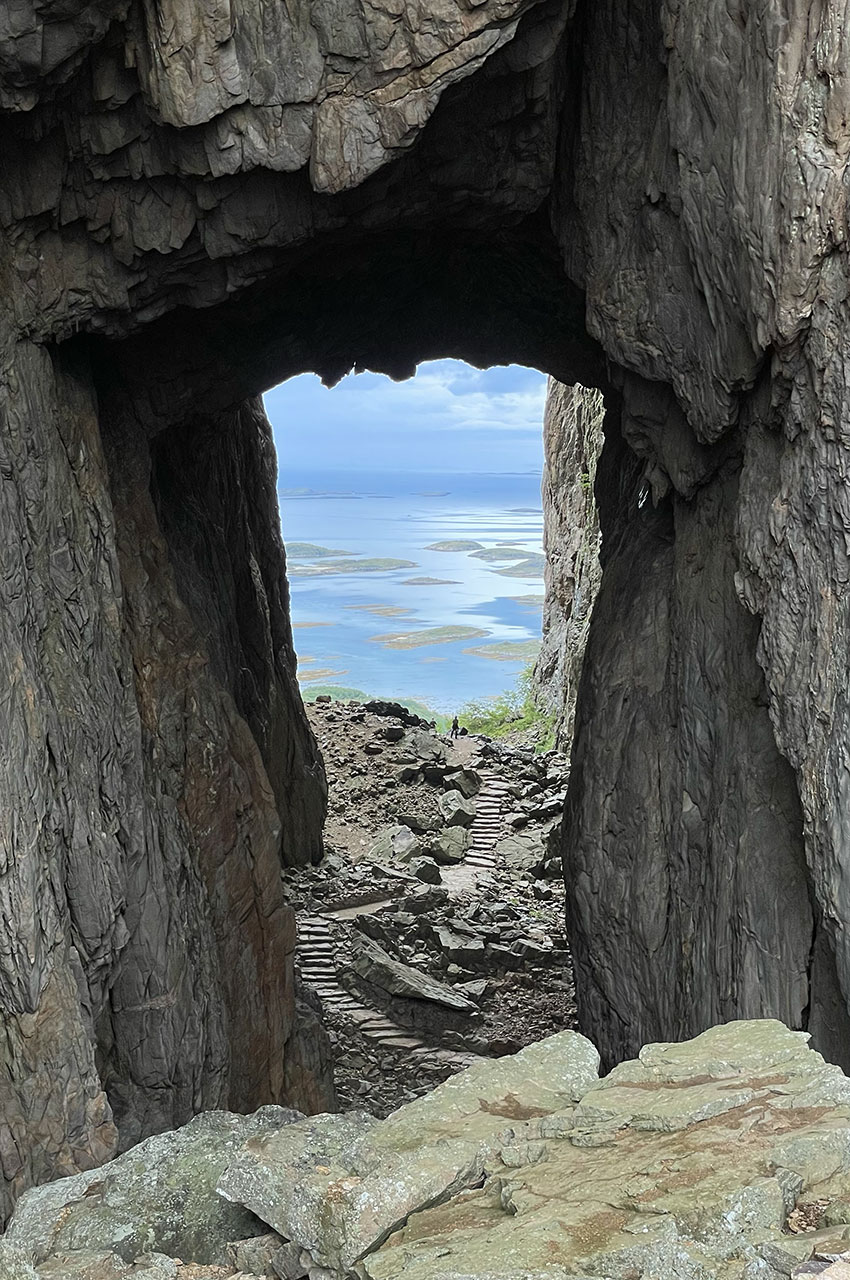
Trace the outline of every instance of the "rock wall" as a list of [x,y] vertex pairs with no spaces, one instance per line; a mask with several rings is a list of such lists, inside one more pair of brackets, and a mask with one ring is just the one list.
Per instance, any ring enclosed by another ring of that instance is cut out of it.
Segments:
[[603,442],[604,399],[600,391],[579,386],[568,387],[550,378],[544,420],[544,467],[542,494],[544,519],[545,585],[542,646],[534,671],[535,695],[543,711],[554,718],[557,749],[569,754],[573,738],[576,699],[592,611],[599,589],[601,570],[599,559],[600,528],[595,496],[596,469]]
[[484,363],[516,359],[606,394],[606,445],[598,470],[602,579],[581,677],[564,849],[582,1018],[607,1059],[734,1012],[761,1012],[813,1030],[834,1057],[846,1052],[850,988],[848,606],[846,161],[849,148],[846,2],[653,0],[491,0],[478,5],[406,3],[391,14],[353,0],[282,7],[259,0],[117,0],[110,4],[22,2],[0,14],[0,272],[4,302],[0,323],[0,641],[5,739],[0,761],[3,1063],[1,1153],[5,1206],[28,1182],[99,1160],[112,1146],[111,1105],[125,1142],[231,1095],[243,1106],[277,1094],[293,1005],[287,967],[291,926],[276,885],[276,867],[316,856],[323,803],[321,772],[295,696],[265,430],[252,397],[276,380],[309,368],[329,379],[365,365],[404,377],[421,358],[450,354]]

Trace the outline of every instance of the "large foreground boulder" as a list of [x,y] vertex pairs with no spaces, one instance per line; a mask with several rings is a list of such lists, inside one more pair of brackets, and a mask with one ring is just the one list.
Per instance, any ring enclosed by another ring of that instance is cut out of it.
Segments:
[[[442,1206],[426,1208],[359,1265],[358,1274],[373,1280],[453,1280],[460,1275],[485,1280],[603,1276],[618,1280],[780,1280],[830,1242],[819,1233],[789,1234],[786,1224],[795,1206],[842,1201],[850,1185],[850,1081],[806,1047],[806,1037],[773,1022],[744,1022],[714,1029],[684,1045],[651,1045],[587,1091],[572,1114],[568,1133],[545,1137],[533,1150],[503,1151],[490,1163],[485,1183]],[[832,1231],[832,1248],[841,1249],[841,1230]]]
[[304,1246],[320,1265],[346,1274],[421,1208],[449,1199],[482,1179],[486,1164],[504,1144],[515,1145],[516,1134],[527,1120],[570,1111],[597,1078],[599,1057],[591,1043],[577,1033],[567,1032],[526,1048],[513,1058],[486,1061],[454,1077],[429,1094],[380,1121],[364,1114],[314,1117],[249,1143],[225,1172],[218,1186],[223,1195],[248,1207],[281,1234]]
[[[599,1080],[597,1051],[584,1037],[567,1031],[502,1059],[481,1062],[381,1121],[362,1113],[304,1118],[269,1108],[253,1117],[209,1115],[180,1131],[151,1140],[99,1172],[26,1194],[0,1247],[1,1280],[221,1280],[254,1276],[271,1280],[613,1280],[845,1280],[850,1251],[850,1079],[807,1046],[807,1036],[773,1020],[721,1025],[683,1044],[652,1044]],[[228,1231],[241,1243],[222,1248]]]
[[[51,1256],[79,1251],[114,1255],[125,1262],[133,1262],[142,1255],[159,1253],[198,1263],[227,1263],[227,1242],[261,1234],[267,1229],[246,1208],[222,1199],[215,1190],[218,1179],[246,1142],[279,1132],[301,1116],[280,1107],[264,1107],[250,1117],[215,1111],[201,1115],[179,1130],[151,1137],[104,1168],[82,1173],[27,1192],[19,1202],[2,1244],[38,1267]],[[1,1280],[8,1279],[0,1267]]]

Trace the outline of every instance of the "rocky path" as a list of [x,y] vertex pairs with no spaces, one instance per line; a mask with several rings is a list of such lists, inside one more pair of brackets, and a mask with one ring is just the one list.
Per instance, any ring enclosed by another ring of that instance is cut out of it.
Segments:
[[[345,915],[331,911],[324,914],[303,916],[298,923],[298,956],[302,980],[310,985],[320,1000],[326,1013],[342,1014],[356,1025],[360,1034],[375,1042],[378,1047],[404,1050],[412,1053],[429,1055],[435,1060],[461,1069],[478,1060],[479,1055],[459,1053],[432,1045],[353,994],[339,980],[336,957],[338,953],[330,922]],[[373,906],[378,910],[392,905],[392,899],[385,899]]]
[[504,751],[472,737],[451,743],[425,727],[354,703],[312,706],[311,715],[328,766],[330,798],[325,861],[318,867],[289,874],[289,891],[298,916],[297,963],[301,983],[320,1007],[334,1052],[337,1089],[342,1109],[368,1109],[381,1116],[481,1057],[502,1055],[575,1023],[571,970],[563,929],[563,892],[548,847],[553,799],[563,794],[563,764],[557,759]]
[[510,799],[510,783],[496,773],[481,771],[482,787],[476,798],[476,813],[471,828],[471,845],[465,860],[466,865],[492,871],[497,863],[495,848],[498,841],[505,833],[505,818]]

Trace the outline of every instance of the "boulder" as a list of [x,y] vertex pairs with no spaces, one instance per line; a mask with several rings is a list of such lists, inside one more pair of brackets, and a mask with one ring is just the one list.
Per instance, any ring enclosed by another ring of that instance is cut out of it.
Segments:
[[470,799],[474,797],[480,792],[482,784],[481,775],[472,769],[466,768],[447,774],[444,780],[446,786],[458,790],[465,798]]
[[411,895],[401,900],[400,905],[403,912],[417,916],[431,913],[446,905],[448,898],[448,891],[441,887],[432,887]]
[[419,1210],[445,1200],[477,1182],[502,1146],[515,1144],[517,1128],[533,1117],[539,1130],[543,1117],[552,1116],[557,1132],[568,1124],[573,1107],[597,1079],[598,1056],[592,1045],[577,1033],[566,1032],[527,1048],[513,1058],[481,1062],[381,1121],[361,1113],[313,1117],[247,1144],[220,1179],[220,1194],[245,1205],[281,1234],[303,1245],[319,1265],[347,1272]]
[[481,938],[457,931],[448,926],[435,926],[430,934],[446,959],[461,965],[478,966],[484,962],[486,949],[484,942]]
[[475,817],[476,810],[474,801],[466,799],[459,790],[451,790],[440,796],[438,802],[440,811],[447,826],[458,826],[467,827],[471,825]]
[[249,1117],[214,1111],[198,1116],[181,1129],[149,1138],[106,1166],[29,1190],[19,1201],[3,1242],[17,1248],[37,1265],[53,1254],[82,1250],[114,1254],[127,1263],[142,1255],[157,1252],[200,1263],[226,1263],[228,1242],[261,1234],[264,1228],[248,1211],[225,1201],[215,1192],[218,1178],[236,1151],[245,1143],[300,1119],[299,1113],[276,1107],[264,1107]]
[[446,756],[446,746],[431,730],[420,728],[414,728],[406,734],[405,745],[410,754],[418,761],[434,766],[440,766],[445,768]]
[[427,722],[409,711],[400,703],[382,700],[373,700],[364,704],[364,710],[376,716],[393,718],[399,720],[403,726],[414,728],[427,726]]
[[456,1011],[472,1013],[476,1010],[475,1004],[453,988],[394,958],[375,941],[362,937],[355,939],[352,950],[352,963],[354,970],[361,978],[393,995],[419,1000],[425,1000]]
[[547,1132],[545,1119],[501,1151],[482,1187],[439,1207],[425,1209],[361,1263],[358,1274],[371,1280],[449,1280],[459,1276],[490,1280],[514,1280],[518,1277],[604,1276],[614,1280],[770,1280],[820,1272],[802,1265],[809,1259],[848,1250],[842,1229],[789,1234],[786,1224],[796,1202],[817,1207],[845,1194],[850,1176],[850,1081],[806,1046],[807,1037],[775,1022],[739,1022],[716,1028],[683,1045],[652,1044],[585,1091],[562,1134]]
[[263,1278],[272,1277],[276,1278],[279,1274],[278,1261],[291,1260],[293,1248],[274,1231],[248,1240],[231,1243],[228,1247],[228,1259],[238,1272]]
[[452,865],[462,862],[468,852],[471,837],[468,828],[457,826],[450,826],[441,831],[433,842],[431,848],[432,854],[436,862],[446,865]]
[[542,865],[546,856],[547,848],[542,832],[523,832],[506,836],[495,844],[495,855],[509,866],[519,871],[533,871]]
[[380,862],[389,859],[393,859],[403,862],[408,862],[422,851],[419,839],[409,827],[402,825],[398,825],[382,832],[370,849],[368,855],[371,860]]
[[433,763],[420,765],[424,780],[430,785],[434,787],[438,787],[442,786],[445,776],[453,769],[444,762],[442,763]]
[[441,874],[436,862],[431,858],[426,857],[414,860],[410,864],[410,870],[417,878],[424,883],[435,885],[439,885],[442,880]]
[[397,816],[399,824],[407,826],[413,831],[418,834],[425,834],[439,829],[440,824],[438,820],[417,812],[418,813],[399,813]]

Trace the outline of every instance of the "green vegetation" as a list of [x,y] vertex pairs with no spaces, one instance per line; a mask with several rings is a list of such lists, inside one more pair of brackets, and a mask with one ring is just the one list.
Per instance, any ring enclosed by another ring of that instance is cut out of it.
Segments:
[[[354,701],[362,704],[373,700],[373,695],[359,689],[333,684],[317,684],[301,691],[306,702],[315,701],[318,696],[329,696],[335,701]],[[419,700],[402,697],[395,697],[389,700],[399,703],[411,713],[429,722],[434,722],[439,733],[448,733],[452,717],[435,711]]]
[[452,552],[473,551],[484,550],[483,544],[477,541],[459,539],[461,540],[444,540],[428,546],[424,549],[431,551]]
[[495,698],[469,702],[458,713],[460,723],[472,733],[478,733],[495,738],[504,737],[512,733],[534,730],[536,735],[535,747],[539,751],[549,750],[555,746],[555,715],[542,713],[534,698],[533,664],[529,664],[518,677],[513,689]]
[[488,563],[496,563],[527,559],[530,555],[529,551],[512,545],[506,546],[502,545],[473,552],[472,557]]
[[411,649],[435,644],[484,638],[491,634],[488,630],[475,627],[457,626],[440,626],[428,628],[422,628],[406,632],[389,633],[370,637],[370,641],[392,649]]
[[545,564],[545,557],[540,554],[533,554],[515,564],[493,571],[503,576],[523,578],[539,577],[543,575]]
[[328,667],[318,668],[311,667],[304,671],[299,664],[298,677],[299,682],[303,684],[305,683],[326,682],[328,678],[343,675],[347,673],[347,669],[336,669]]
[[459,585],[458,580],[447,580],[430,577],[418,577],[404,580],[401,585],[415,586],[424,585]]
[[321,696],[329,696],[335,701],[348,701],[365,702],[370,700],[370,695],[359,689],[332,684],[324,683],[314,685],[310,688],[301,692],[306,702],[314,701]]
[[350,610],[367,612],[373,615],[385,617],[405,616],[410,614],[414,611],[399,605],[379,604],[350,604],[343,607]]

